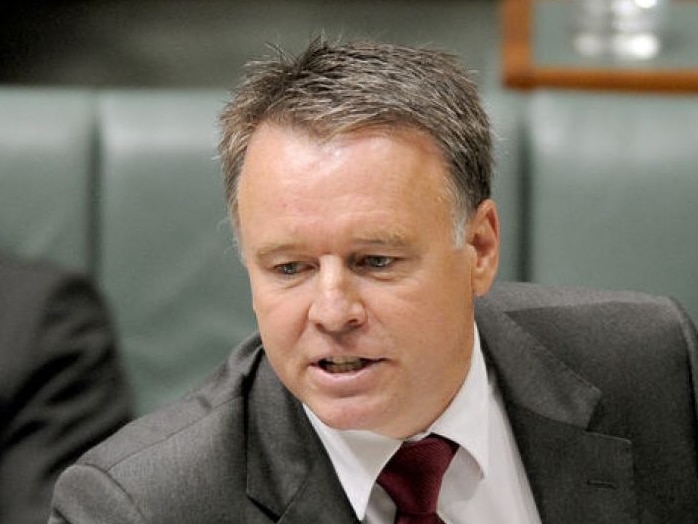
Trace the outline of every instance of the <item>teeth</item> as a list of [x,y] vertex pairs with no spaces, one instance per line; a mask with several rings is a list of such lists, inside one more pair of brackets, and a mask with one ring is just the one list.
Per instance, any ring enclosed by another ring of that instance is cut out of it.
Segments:
[[336,356],[338,357],[333,357],[325,359],[322,359],[326,362],[333,364],[346,364],[359,362],[362,360],[360,357],[344,356]]
[[359,370],[365,366],[370,361],[368,360],[357,357],[345,356],[339,356],[320,360],[320,366],[326,371],[332,373],[342,373]]

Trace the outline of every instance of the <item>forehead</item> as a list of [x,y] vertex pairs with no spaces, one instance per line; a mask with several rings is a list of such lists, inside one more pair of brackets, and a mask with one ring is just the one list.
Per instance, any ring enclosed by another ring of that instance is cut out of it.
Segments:
[[446,162],[439,146],[430,135],[414,128],[404,127],[371,127],[328,136],[319,136],[301,127],[264,123],[255,131],[250,139],[238,182],[238,187],[263,184],[280,184],[290,189],[309,189],[317,185],[325,184],[328,191],[345,183],[365,183],[376,189],[398,184],[424,184],[446,190],[450,185]]
[[291,117],[268,118],[261,121],[251,133],[247,142],[247,153],[253,143],[263,140],[267,140],[271,134],[281,134],[287,137],[303,138],[309,142],[319,145],[334,143],[346,143],[372,137],[381,137],[399,139],[418,139],[424,144],[428,144],[432,147],[430,153],[442,159],[445,158],[438,139],[416,124],[404,121],[385,122],[381,120],[373,121],[369,118],[343,121],[340,117],[337,121],[332,121],[331,116],[320,118],[316,121],[296,121]]
[[294,128],[267,125],[257,130],[251,142],[241,174],[238,197],[238,218],[243,229],[259,231],[263,226],[280,225],[287,227],[300,223],[321,225],[331,219],[338,225],[343,224],[342,218],[356,226],[358,218],[374,227],[381,223],[403,219],[415,225],[421,220],[420,215],[441,219],[450,214],[451,209],[443,158],[437,145],[427,135],[411,130],[368,130],[335,136],[324,141]]

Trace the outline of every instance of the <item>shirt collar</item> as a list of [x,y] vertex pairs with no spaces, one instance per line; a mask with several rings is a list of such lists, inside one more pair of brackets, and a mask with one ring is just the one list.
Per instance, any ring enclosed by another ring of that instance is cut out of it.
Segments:
[[[359,520],[363,520],[372,490],[380,472],[391,457],[403,442],[368,431],[358,430],[336,430],[324,424],[308,407],[304,405],[305,411],[328,453],[345,492]],[[469,453],[478,465],[484,477],[488,467],[488,406],[488,385],[487,374],[478,331],[475,325],[471,365],[467,378],[449,406],[427,431],[417,437],[417,439],[430,433],[436,433],[452,440]]]

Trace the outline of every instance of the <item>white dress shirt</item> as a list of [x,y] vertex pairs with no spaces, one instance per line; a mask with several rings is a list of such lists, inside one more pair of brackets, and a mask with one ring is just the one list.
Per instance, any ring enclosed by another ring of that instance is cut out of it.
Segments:
[[[492,374],[487,371],[476,326],[471,366],[467,378],[448,408],[420,438],[430,433],[437,433],[455,442],[460,446],[444,477],[438,505],[439,514],[446,524],[541,524],[530,488],[504,407],[502,399]],[[359,521],[365,524],[390,524],[394,522],[396,508],[389,496],[376,482],[378,474],[403,442],[366,431],[339,431],[324,425],[306,405],[305,410],[324,445]]]

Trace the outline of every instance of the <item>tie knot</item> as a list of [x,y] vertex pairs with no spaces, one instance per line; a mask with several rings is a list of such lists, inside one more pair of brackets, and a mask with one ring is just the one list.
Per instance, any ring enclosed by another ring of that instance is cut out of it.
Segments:
[[404,515],[436,516],[438,498],[443,476],[456,452],[458,445],[449,440],[435,435],[431,435],[421,440],[411,443],[405,443],[388,462],[378,478],[378,482],[386,491],[396,504],[398,511],[398,523],[400,517]]

